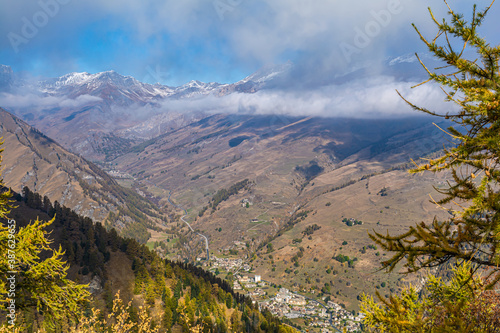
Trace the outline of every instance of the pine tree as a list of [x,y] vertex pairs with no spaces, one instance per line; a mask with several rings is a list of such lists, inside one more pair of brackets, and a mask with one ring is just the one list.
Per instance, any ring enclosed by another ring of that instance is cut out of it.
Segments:
[[[429,41],[420,35],[430,50],[436,57],[455,69],[450,72],[438,74],[428,71],[430,77],[428,81],[434,81],[449,89],[446,99],[459,105],[462,109],[455,113],[443,115],[411,104],[413,108],[433,115],[450,119],[462,128],[449,127],[448,131],[458,143],[455,147],[445,150],[443,156],[433,159],[410,172],[416,173],[428,170],[434,172],[450,169],[455,183],[443,190],[437,190],[446,197],[435,203],[441,206],[454,202],[453,217],[446,221],[434,220],[431,224],[421,223],[402,235],[396,236],[372,235],[372,239],[389,251],[397,253],[384,264],[392,269],[407,256],[407,266],[410,271],[415,271],[422,267],[435,267],[447,262],[452,258],[465,260],[491,268],[492,284],[500,279],[497,267],[500,263],[500,193],[497,189],[500,182],[500,75],[499,70],[500,46],[492,47],[476,32],[491,6],[485,10],[477,13],[475,5],[472,22],[468,23],[462,16],[450,10],[452,24],[438,22],[431,11],[432,16],[439,29],[438,37],[444,35],[448,41],[446,46],[439,46],[436,39]],[[470,44],[480,57],[480,61],[464,59],[463,50],[458,54],[448,40],[452,36],[462,39],[465,47]]]
[[360,310],[367,315],[364,322],[367,326],[383,332],[406,332],[410,333],[423,332],[475,332],[479,333],[498,332],[500,325],[500,319],[498,307],[500,296],[484,291],[485,284],[478,274],[471,274],[472,264],[466,262],[454,268],[452,277],[448,283],[430,274],[424,286],[427,291],[426,297],[421,297],[415,288],[404,289],[401,295],[392,296],[387,300],[379,296],[383,304],[377,304],[372,297],[363,296],[363,302]]
[[166,306],[164,310],[164,313],[162,319],[162,325],[169,333],[171,330],[171,329],[173,322],[173,314],[171,309],[169,308],[171,307]]
[[[440,267],[445,264],[455,264],[467,268],[456,271],[451,284],[436,283],[436,277],[428,276],[433,285],[427,285],[428,296],[419,299],[415,289],[407,289],[399,296],[392,296],[387,300],[379,296],[383,304],[377,304],[370,298],[365,298],[362,306],[367,314],[367,325],[380,331],[427,332],[442,331],[447,326],[453,331],[488,331],[488,327],[477,330],[489,317],[478,312],[476,317],[466,316],[463,309],[472,309],[483,303],[486,312],[494,311],[498,318],[499,311],[493,303],[483,302],[486,290],[493,288],[500,279],[500,159],[500,75],[499,70],[500,46],[493,47],[484,38],[480,37],[478,31],[494,1],[485,9],[479,12],[474,5],[471,22],[451,9],[445,0],[451,19],[439,21],[430,8],[430,14],[439,31],[434,39],[426,39],[415,26],[416,31],[431,53],[447,66],[431,70],[418,58],[430,78],[421,84],[433,82],[441,86],[446,95],[446,100],[457,105],[457,110],[445,114],[420,107],[405,99],[414,110],[451,120],[454,124],[446,131],[456,144],[444,150],[441,157],[430,160],[414,169],[411,173],[450,171],[454,181],[445,189],[436,190],[445,196],[436,205],[453,213],[451,218],[441,221],[436,218],[430,223],[421,222],[401,235],[370,234],[371,238],[385,250],[394,254],[381,264],[390,271],[394,270],[401,262],[410,274],[424,268]],[[456,300],[457,293],[442,293],[447,287],[469,292],[464,298]],[[444,326],[442,316],[450,318]],[[469,59],[466,55],[478,57]]]

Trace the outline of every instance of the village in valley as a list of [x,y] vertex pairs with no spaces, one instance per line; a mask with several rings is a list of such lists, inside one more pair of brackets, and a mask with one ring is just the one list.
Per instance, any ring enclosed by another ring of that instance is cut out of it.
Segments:
[[325,298],[320,302],[306,296],[301,295],[282,286],[277,286],[262,279],[261,275],[256,275],[252,274],[252,267],[240,258],[219,258],[213,255],[208,263],[204,263],[209,269],[217,274],[225,274],[227,279],[232,282],[234,291],[249,296],[254,302],[258,303],[261,310],[267,309],[273,314],[279,317],[288,319],[298,327],[300,326],[304,332],[338,332],[344,329],[348,332],[361,332],[361,323],[364,317],[361,313],[356,315],[352,312],[348,311],[342,306]]

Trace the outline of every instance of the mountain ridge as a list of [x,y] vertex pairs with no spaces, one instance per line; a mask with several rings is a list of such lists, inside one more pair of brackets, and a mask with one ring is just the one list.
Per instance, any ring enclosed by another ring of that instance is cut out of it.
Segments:
[[[144,137],[138,137],[148,126],[142,124],[156,117],[155,122],[156,128],[161,130],[154,134],[159,135],[171,128],[175,129],[191,122],[193,118],[199,118],[200,113],[195,110],[186,111],[174,109],[168,112],[163,112],[163,106],[172,104],[179,100],[195,100],[201,97],[211,96],[218,98],[234,93],[253,93],[264,88],[282,74],[291,69],[291,65],[270,67],[233,84],[206,83],[194,80],[177,87],[171,87],[159,84],[143,83],[130,76],[123,76],[114,71],[108,71],[94,74],[84,73],[70,73],[57,78],[29,81],[17,78],[8,66],[3,66],[3,71],[9,74],[8,88],[0,88],[0,94],[12,101],[29,99],[29,105],[6,107],[10,112],[25,120],[72,151],[81,154],[93,160],[102,160],[105,156],[100,152],[102,147],[117,145],[129,138],[120,136],[120,132],[135,126],[142,126],[143,130],[136,133],[136,138],[131,144],[139,143]],[[146,133],[146,137],[151,137],[154,133]]]
[[[122,188],[116,181],[93,164],[82,157],[69,152],[56,142],[20,119],[0,108],[0,132],[4,141],[3,148],[3,176],[6,185],[20,192],[27,186],[52,200],[71,207],[78,213],[95,221],[106,223],[114,226],[124,234],[131,237],[136,232],[135,238],[143,242],[149,238],[147,228],[157,228],[163,223],[161,219],[162,214],[153,203],[130,190]],[[135,212],[140,211],[144,215],[141,219]]]
[[174,87],[157,83],[155,84],[143,83],[131,76],[126,75],[122,75],[113,70],[106,71],[93,74],[86,72],[72,72],[56,78],[40,79],[33,82],[24,80],[19,81],[14,78],[13,72],[9,65],[0,65],[2,70],[6,76],[10,74],[11,85],[18,86],[22,83],[25,88],[27,86],[46,94],[54,95],[62,93],[68,94],[73,97],[86,93],[92,95],[100,86],[107,85],[119,90],[119,89],[136,91],[140,97],[139,91],[143,96],[151,98],[164,98],[168,97],[179,98],[188,98],[194,96],[194,93],[206,95],[211,93],[218,96],[222,96],[230,91],[246,92],[241,86],[247,85],[252,82],[260,89],[264,88],[265,83],[271,81],[275,78],[288,72],[292,69],[292,64],[288,63],[284,65],[268,66],[263,68],[239,81],[228,84],[223,84],[215,82],[203,82],[196,80],[192,80],[182,85]]

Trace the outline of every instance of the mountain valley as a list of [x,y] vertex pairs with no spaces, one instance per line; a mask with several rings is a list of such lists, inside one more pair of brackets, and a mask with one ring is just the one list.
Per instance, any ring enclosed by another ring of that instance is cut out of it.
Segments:
[[[438,210],[429,200],[436,184],[445,184],[447,177],[412,176],[407,173],[413,159],[432,154],[446,142],[444,133],[425,118],[380,121],[373,127],[373,121],[337,119],[238,116],[216,115],[152,140],[103,165],[106,170],[118,170],[130,176],[128,182],[122,180],[122,184],[136,187],[176,211],[167,199],[188,210],[186,218],[195,230],[209,238],[212,258],[243,258],[252,271],[274,284],[281,284],[314,297],[330,283],[331,298],[351,308],[356,308],[357,298],[362,292],[373,293],[382,282],[392,290],[405,285],[396,274],[389,277],[377,270],[385,255],[377,250],[365,250],[372,244],[366,232],[400,233],[415,222],[449,214]],[[172,258],[205,258],[200,238],[181,223],[180,232],[191,250],[170,250]],[[339,254],[359,260],[349,268],[335,259]],[[362,220],[362,225],[347,226],[343,219]],[[309,235],[306,229],[315,225],[320,229]],[[161,241],[165,237],[158,235],[152,241]]]
[[[19,191],[26,186],[93,219],[118,228],[122,235],[135,238],[172,260],[194,262],[234,282],[242,267],[247,266],[247,274],[257,274],[273,285],[279,285],[324,302],[326,298],[357,312],[359,296],[364,292],[398,290],[408,282],[397,274],[387,275],[377,269],[386,254],[373,246],[367,232],[399,233],[417,222],[449,214],[437,209],[429,200],[435,184],[445,184],[447,176],[411,175],[407,172],[419,158],[433,156],[450,142],[441,129],[450,125],[444,120],[433,125],[431,118],[419,115],[376,119],[292,116],[283,114],[225,113],[201,108],[188,111],[164,111],[165,106],[206,97],[215,98],[233,93],[250,94],[272,87],[274,80],[282,80],[291,67],[284,66],[259,72],[235,84],[206,84],[194,81],[178,88],[146,84],[113,72],[95,74],[79,73],[23,85],[9,80],[4,94],[23,88],[49,98],[61,99],[60,107],[36,107],[8,108],[24,121],[4,111],[0,114],[4,141],[4,177],[7,185]],[[240,260],[245,264],[228,271],[217,268],[217,259]],[[206,262],[205,240],[207,236],[210,260]]]

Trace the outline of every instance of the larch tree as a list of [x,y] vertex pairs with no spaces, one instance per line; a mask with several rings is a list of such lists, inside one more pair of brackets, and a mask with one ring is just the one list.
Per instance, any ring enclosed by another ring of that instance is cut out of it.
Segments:
[[53,250],[46,229],[53,221],[44,222],[37,220],[24,227],[19,227],[14,219],[9,219],[9,213],[12,208],[11,192],[6,190],[2,179],[0,177],[0,313],[4,313],[7,319],[4,323],[3,329],[23,331],[29,327],[53,330],[60,329],[77,321],[82,312],[82,305],[86,303],[90,294],[87,290],[86,285],[80,285],[66,278],[66,272],[69,266],[62,260],[63,252],[61,248]]
[[448,283],[430,275],[424,288],[427,292],[423,297],[413,288],[404,289],[401,295],[386,299],[378,295],[380,303],[376,303],[372,297],[365,297],[361,307],[367,315],[365,324],[374,331],[423,332],[457,331],[480,332],[496,331],[500,312],[497,296],[487,292],[496,286],[500,279],[500,76],[499,68],[500,46],[492,46],[479,34],[479,30],[494,1],[485,10],[478,10],[474,4],[471,21],[455,11],[444,1],[449,10],[449,19],[438,20],[430,8],[429,13],[439,31],[434,38],[428,39],[413,25],[419,36],[429,50],[445,66],[431,70],[418,58],[428,75],[428,79],[421,84],[432,82],[440,85],[448,102],[455,104],[456,111],[446,113],[427,109],[414,104],[402,97],[415,110],[435,116],[447,118],[454,124],[445,131],[452,139],[453,145],[445,149],[440,157],[428,160],[409,172],[413,173],[449,171],[453,179],[445,189],[435,189],[444,196],[434,204],[451,212],[450,218],[445,220],[434,219],[431,223],[420,222],[401,235],[382,234],[375,232],[369,236],[385,250],[394,254],[381,265],[390,271],[403,265],[408,273],[449,264],[455,265],[453,277]]

